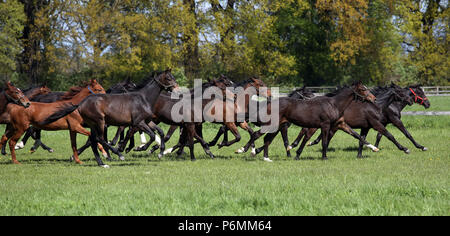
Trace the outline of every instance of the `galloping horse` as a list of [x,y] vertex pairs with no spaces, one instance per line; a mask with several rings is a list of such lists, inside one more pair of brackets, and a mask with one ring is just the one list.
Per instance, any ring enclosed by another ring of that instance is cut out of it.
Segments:
[[9,139],[10,149],[13,163],[20,164],[16,159],[14,147],[15,147],[17,141],[28,128],[32,125],[39,129],[48,130],[69,130],[74,157],[77,163],[81,164],[82,162],[78,159],[76,145],[76,133],[80,133],[89,136],[90,132],[86,130],[82,127],[83,121],[78,112],[73,112],[77,106],[73,104],[78,104],[84,99],[90,95],[95,94],[105,93],[105,91],[101,85],[95,80],[92,80],[83,86],[77,87],[72,87],[63,97],[62,101],[51,103],[46,103],[32,102],[28,109],[12,104],[8,105],[7,109],[9,124],[5,133],[2,137],[0,144],[0,147],[4,146]]
[[[303,127],[312,128],[321,128],[323,136],[322,143],[322,159],[327,159],[328,140],[328,136],[331,130],[338,127],[363,142],[374,150],[379,150],[368,143],[345,123],[343,119],[344,112],[353,100],[359,99],[366,100],[370,102],[375,102],[375,96],[360,82],[355,82],[352,86],[340,88],[333,93],[332,97],[325,96],[307,100],[302,100],[286,97],[279,99],[279,120],[278,127],[287,122]],[[271,161],[268,157],[268,147],[278,132],[266,134],[264,141],[264,160]],[[252,139],[247,143],[246,148],[250,145],[259,137],[264,133],[258,131]],[[301,154],[302,149],[299,149],[295,159],[298,160]]]
[[[177,99],[172,99],[170,95],[166,94],[161,94],[156,103],[154,108],[155,112],[153,122],[157,123],[162,122],[175,126],[180,126],[182,131],[180,136],[180,140],[176,147],[170,149],[171,151],[177,147],[184,147],[188,141],[191,149],[191,160],[195,160],[193,149],[193,140],[194,138],[199,141],[207,154],[212,158],[215,156],[211,153],[207,144],[203,139],[201,135],[201,129],[200,125],[204,122],[203,116],[194,112],[193,105],[191,108],[191,117],[200,116],[200,122],[190,121],[174,121],[172,114],[173,107],[181,100]],[[227,92],[227,96],[234,96],[234,94],[228,93],[227,86],[231,84],[225,77],[221,77],[218,79],[214,79],[202,84],[202,91],[210,87],[215,86],[221,90],[221,94],[217,94],[218,97],[207,99],[201,99],[203,109],[207,104],[214,103],[222,103],[226,106],[231,104],[225,104],[223,95]],[[123,149],[123,145],[125,145],[128,139],[133,135],[136,130],[130,130],[127,135],[125,141],[121,143],[121,149]],[[227,124],[230,129],[237,131],[236,125],[229,123],[231,124]],[[141,150],[146,150],[151,143],[147,143]],[[191,91],[188,96],[194,99],[195,94]],[[213,120],[224,120],[224,117],[217,117]],[[223,116],[226,116],[225,111]]]
[[[412,105],[404,101],[396,101],[391,104],[386,110],[384,118],[384,123],[383,121],[384,126],[391,123],[396,127],[413,143],[415,147],[423,151],[427,151],[428,149],[422,145],[418,144],[407,130],[403,124],[401,120],[401,111],[408,105]],[[403,88],[414,101],[416,103],[423,106],[426,110],[430,107],[430,103],[423,90],[420,85],[414,85]],[[377,148],[382,137],[382,133],[378,133],[375,145]]]
[[[372,128],[381,133],[397,146],[398,149],[403,151],[408,154],[409,150],[398,143],[394,137],[386,130],[384,125],[382,124],[385,111],[390,104],[396,101],[405,102],[409,104],[413,104],[413,100],[400,88],[392,84],[390,87],[378,87],[370,91],[377,97],[376,104],[358,101],[353,101],[349,107],[344,111],[344,120],[352,129],[361,128],[361,136],[365,139],[370,128]],[[310,128],[313,130],[305,132],[302,128],[302,131],[294,142],[290,147],[291,148],[297,146],[304,133],[307,134],[304,139],[300,148],[303,149],[306,143],[315,132],[314,128]],[[357,158],[362,158],[362,149],[363,145],[360,141]],[[317,144],[320,141],[321,135],[319,138],[309,145]],[[330,141],[335,131],[334,130],[329,137]]]
[[[170,69],[159,74],[155,77],[150,79],[147,85],[141,89],[137,91],[124,94],[104,94],[95,96],[91,96],[86,99],[79,105],[78,110],[84,121],[91,129],[90,141],[92,149],[98,165],[106,168],[109,167],[102,162],[96,148],[98,142],[112,151],[122,159],[125,157],[116,149],[109,145],[104,138],[104,128],[106,124],[117,126],[129,126],[136,127],[140,130],[144,131],[152,137],[154,134],[150,127],[147,125],[152,119],[154,113],[153,109],[154,105],[162,90],[178,90],[178,85],[174,79]],[[164,148],[164,142],[160,145]]]

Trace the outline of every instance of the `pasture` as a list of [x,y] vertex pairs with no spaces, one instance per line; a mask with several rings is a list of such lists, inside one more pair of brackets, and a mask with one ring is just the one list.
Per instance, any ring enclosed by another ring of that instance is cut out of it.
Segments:
[[[68,131],[43,132],[43,141],[56,150],[51,154],[41,149],[33,154],[28,153],[31,143],[17,153],[21,165],[11,165],[9,155],[0,158],[0,215],[448,215],[450,211],[449,183],[450,156],[449,152],[450,128],[450,116],[440,117],[404,116],[404,123],[418,142],[428,147],[429,151],[423,152],[417,149],[393,126],[388,126],[395,137],[412,151],[410,155],[404,154],[384,137],[381,143],[381,150],[378,154],[365,149],[363,159],[356,159],[357,141],[340,131],[330,144],[329,161],[321,161],[320,145],[306,148],[300,162],[286,157],[280,136],[276,138],[270,148],[270,156],[274,163],[263,162],[261,154],[254,158],[249,154],[237,155],[233,152],[249,138],[245,132],[239,145],[221,149],[211,148],[218,158],[214,160],[209,159],[197,143],[195,151],[199,161],[190,162],[187,152],[181,160],[170,154],[159,161],[155,154],[131,152],[126,155],[126,161],[105,162],[111,165],[110,169],[98,168],[90,149],[81,156],[83,166],[68,162],[71,152]],[[204,134],[207,140],[212,139],[218,126],[206,123]],[[297,135],[298,127],[289,128],[290,142]],[[375,139],[375,132],[371,131],[367,139],[373,143]],[[178,137],[177,133],[168,145],[174,145]],[[79,146],[87,139],[79,135]],[[263,144],[260,138],[257,146]],[[162,126],[165,131],[168,127]]]

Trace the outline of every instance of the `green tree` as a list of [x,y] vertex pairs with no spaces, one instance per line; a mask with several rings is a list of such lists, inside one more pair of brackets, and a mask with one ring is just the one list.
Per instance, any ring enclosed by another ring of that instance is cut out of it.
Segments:
[[19,39],[22,33],[24,27],[25,19],[24,9],[22,4],[15,0],[8,0],[6,1],[0,1],[0,74],[3,76],[9,76],[16,68],[16,57],[20,52],[22,47],[21,43]]

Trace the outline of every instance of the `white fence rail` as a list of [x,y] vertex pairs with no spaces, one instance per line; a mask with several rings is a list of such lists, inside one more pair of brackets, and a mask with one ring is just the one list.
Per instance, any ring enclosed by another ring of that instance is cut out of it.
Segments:
[[[425,86],[427,87],[422,87],[425,92],[426,96],[450,96],[450,86]],[[323,95],[326,93],[333,91],[336,87],[306,87],[315,93],[317,95]],[[280,88],[279,92],[281,97],[286,96],[292,91],[298,88]]]

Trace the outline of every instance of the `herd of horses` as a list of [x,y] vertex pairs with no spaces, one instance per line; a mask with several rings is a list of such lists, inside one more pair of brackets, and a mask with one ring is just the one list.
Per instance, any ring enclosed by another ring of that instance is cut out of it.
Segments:
[[[215,158],[209,147],[216,145],[220,148],[238,143],[241,139],[238,126],[249,133],[250,139],[245,146],[238,149],[236,153],[247,152],[250,148],[253,155],[264,152],[264,161],[272,162],[269,157],[269,146],[276,136],[281,133],[287,156],[291,157],[290,150],[299,145],[295,158],[299,159],[306,144],[313,145],[322,141],[322,159],[326,159],[329,142],[339,128],[359,141],[359,145],[357,157],[361,157],[364,144],[375,152],[383,134],[400,149],[406,153],[410,152],[406,147],[402,146],[385,127],[391,123],[402,131],[405,135],[418,148],[426,152],[427,148],[417,143],[401,122],[401,112],[404,107],[416,103],[429,109],[430,103],[419,84],[402,88],[394,84],[376,87],[370,90],[360,82],[338,88],[334,91],[323,96],[315,96],[313,92],[304,87],[292,91],[287,97],[272,98],[270,89],[260,94],[261,89],[267,87],[262,80],[255,77],[236,83],[224,76],[204,82],[201,88],[216,87],[222,92],[206,99],[190,89],[191,97],[200,96],[202,108],[215,103],[223,105],[223,107],[232,106],[230,110],[224,108],[224,112],[196,112],[193,107],[189,112],[198,119],[190,121],[173,120],[172,111],[179,100],[171,95],[180,89],[170,69],[150,75],[137,85],[128,79],[115,85],[106,90],[94,79],[71,88],[66,92],[53,92],[46,86],[35,87],[22,91],[7,81],[0,93],[0,121],[7,126],[0,142],[2,154],[6,154],[5,148],[8,141],[13,164],[21,164],[17,161],[15,150],[23,148],[30,136],[35,140],[31,153],[41,147],[50,152],[54,151],[41,141],[41,131],[68,130],[70,134],[71,145],[73,153],[71,160],[83,164],[79,157],[84,150],[90,147],[99,166],[106,167],[98,151],[108,160],[112,160],[110,151],[124,161],[123,152],[148,150],[153,142],[158,143],[149,149],[151,153],[160,149],[159,157],[176,150],[178,156],[182,155],[185,147],[189,147],[191,160],[195,160],[194,143],[200,143],[206,154]],[[261,129],[254,131],[249,124],[259,127],[275,121],[269,121],[258,118],[249,120],[251,101],[253,96],[262,96],[266,98],[265,102],[256,102],[257,109],[266,109],[268,114],[272,112],[267,104],[277,102],[277,131],[271,132]],[[210,143],[204,140],[202,132],[202,124],[210,121],[221,124],[216,137]],[[226,98],[234,97],[230,88],[253,88],[254,93],[247,93],[243,103],[231,102]],[[293,144],[289,144],[287,132],[292,124],[303,127]],[[149,141],[135,148],[134,134],[137,132],[145,133],[150,137]],[[179,140],[175,147],[166,149],[165,144],[177,129],[180,128]],[[378,133],[375,146],[365,141],[369,129],[375,129]],[[107,132],[109,126],[118,126],[117,132],[113,140],[108,143]],[[85,145],[78,149],[76,137],[78,133],[89,137]],[[243,114],[247,117],[243,120],[227,121],[226,116],[237,116]],[[255,141],[264,135],[264,145],[256,149]],[[158,126],[161,122],[170,125],[167,134]],[[307,143],[319,128],[321,133],[317,140]],[[233,134],[234,139],[228,141],[228,130]],[[357,133],[352,129],[361,129],[361,134]],[[206,116],[224,116],[210,118]],[[222,135],[222,142],[217,144]],[[233,114],[225,113],[232,110]],[[24,138],[18,143],[24,133]]]

